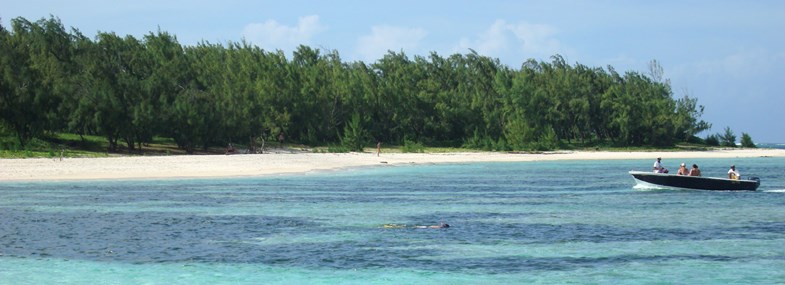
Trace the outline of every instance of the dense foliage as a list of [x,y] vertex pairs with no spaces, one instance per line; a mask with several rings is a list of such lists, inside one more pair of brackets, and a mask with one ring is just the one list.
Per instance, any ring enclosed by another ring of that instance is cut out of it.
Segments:
[[709,146],[719,146],[720,144],[720,139],[718,134],[710,134],[705,138],[704,143]]
[[724,130],[724,134],[720,135],[718,135],[721,141],[722,146],[729,147],[736,147],[736,138],[737,138],[735,134],[730,128],[731,127],[726,127]]
[[753,141],[750,135],[746,133],[743,132],[742,135],[741,142],[741,146],[745,148],[757,148],[757,146]]
[[338,53],[299,46],[289,60],[281,51],[269,52],[247,43],[180,45],[173,35],[160,31],[138,38],[100,31],[94,39],[87,38],[77,30],[67,31],[56,17],[33,22],[20,18],[12,19],[10,31],[0,25],[0,122],[15,133],[21,143],[56,132],[106,136],[113,151],[123,147],[134,151],[157,136],[173,138],[180,147],[190,152],[195,149],[263,139],[276,139],[279,134],[285,134],[287,141],[315,145],[331,145],[342,142],[356,150],[379,141],[394,144],[410,143],[506,150],[554,149],[565,143],[606,143],[619,146],[666,146],[693,138],[695,134],[709,128],[709,124],[699,119],[703,111],[696,99],[685,96],[676,100],[656,61],[650,76],[631,71],[619,74],[612,67],[602,68],[568,64],[560,55],[553,56],[550,62],[525,61],[518,70],[502,64],[498,60],[472,52],[443,57],[435,53],[411,58],[402,52],[390,52],[374,63],[343,62]]

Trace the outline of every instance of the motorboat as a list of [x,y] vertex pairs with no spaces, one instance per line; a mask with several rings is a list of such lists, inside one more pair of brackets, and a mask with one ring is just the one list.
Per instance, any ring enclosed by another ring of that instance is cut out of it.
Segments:
[[760,179],[757,177],[749,177],[745,179],[732,179],[713,177],[690,176],[660,173],[637,171],[631,171],[629,172],[640,186],[651,188],[670,189],[710,190],[731,191],[755,191],[760,185]]

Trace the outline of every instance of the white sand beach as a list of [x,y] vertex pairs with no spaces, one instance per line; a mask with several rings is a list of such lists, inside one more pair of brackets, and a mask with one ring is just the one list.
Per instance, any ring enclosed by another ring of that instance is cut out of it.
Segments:
[[571,160],[653,159],[660,156],[666,162],[673,158],[723,158],[746,157],[785,157],[785,149],[735,149],[733,150],[658,152],[564,151],[532,154],[526,153],[478,152],[454,153],[382,153],[379,157],[374,153],[283,153],[230,155],[135,156],[96,158],[32,159],[0,159],[0,181],[49,181],[72,180],[119,179],[199,178],[257,176],[298,173],[356,167],[409,164],[443,163],[496,162]]

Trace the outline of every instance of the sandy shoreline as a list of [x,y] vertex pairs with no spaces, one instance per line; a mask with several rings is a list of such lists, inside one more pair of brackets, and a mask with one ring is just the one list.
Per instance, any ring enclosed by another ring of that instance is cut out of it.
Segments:
[[36,159],[0,159],[0,181],[49,181],[72,180],[196,178],[257,176],[298,173],[356,167],[398,164],[494,162],[572,160],[653,159],[660,156],[666,161],[672,158],[723,158],[746,157],[785,157],[785,149],[741,149],[735,150],[668,152],[603,152],[570,151],[536,154],[496,153],[481,152],[471,153],[439,153],[425,154],[403,153],[383,153],[378,157],[373,153],[347,153],[343,154],[321,153],[283,153],[244,155],[152,156],[94,158]]

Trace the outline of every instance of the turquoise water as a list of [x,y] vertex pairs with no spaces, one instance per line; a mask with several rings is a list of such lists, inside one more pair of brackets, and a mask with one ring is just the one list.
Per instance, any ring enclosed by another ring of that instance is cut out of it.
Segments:
[[[737,164],[742,174],[761,177],[762,187],[756,192],[677,191],[636,189],[627,171],[650,169],[650,160],[582,161],[385,166],[302,175],[231,179],[25,183],[0,183],[0,284],[455,284],[785,284],[785,158],[683,160],[688,164],[698,163],[706,176],[723,176],[729,163]],[[452,225],[447,229],[418,229],[410,226],[436,224],[442,221]],[[674,169],[682,160],[666,160],[664,166]],[[384,224],[406,224],[407,228],[383,228]]]
[[784,149],[785,149],[785,143],[760,143],[756,145],[758,146],[756,147],[763,148]]

